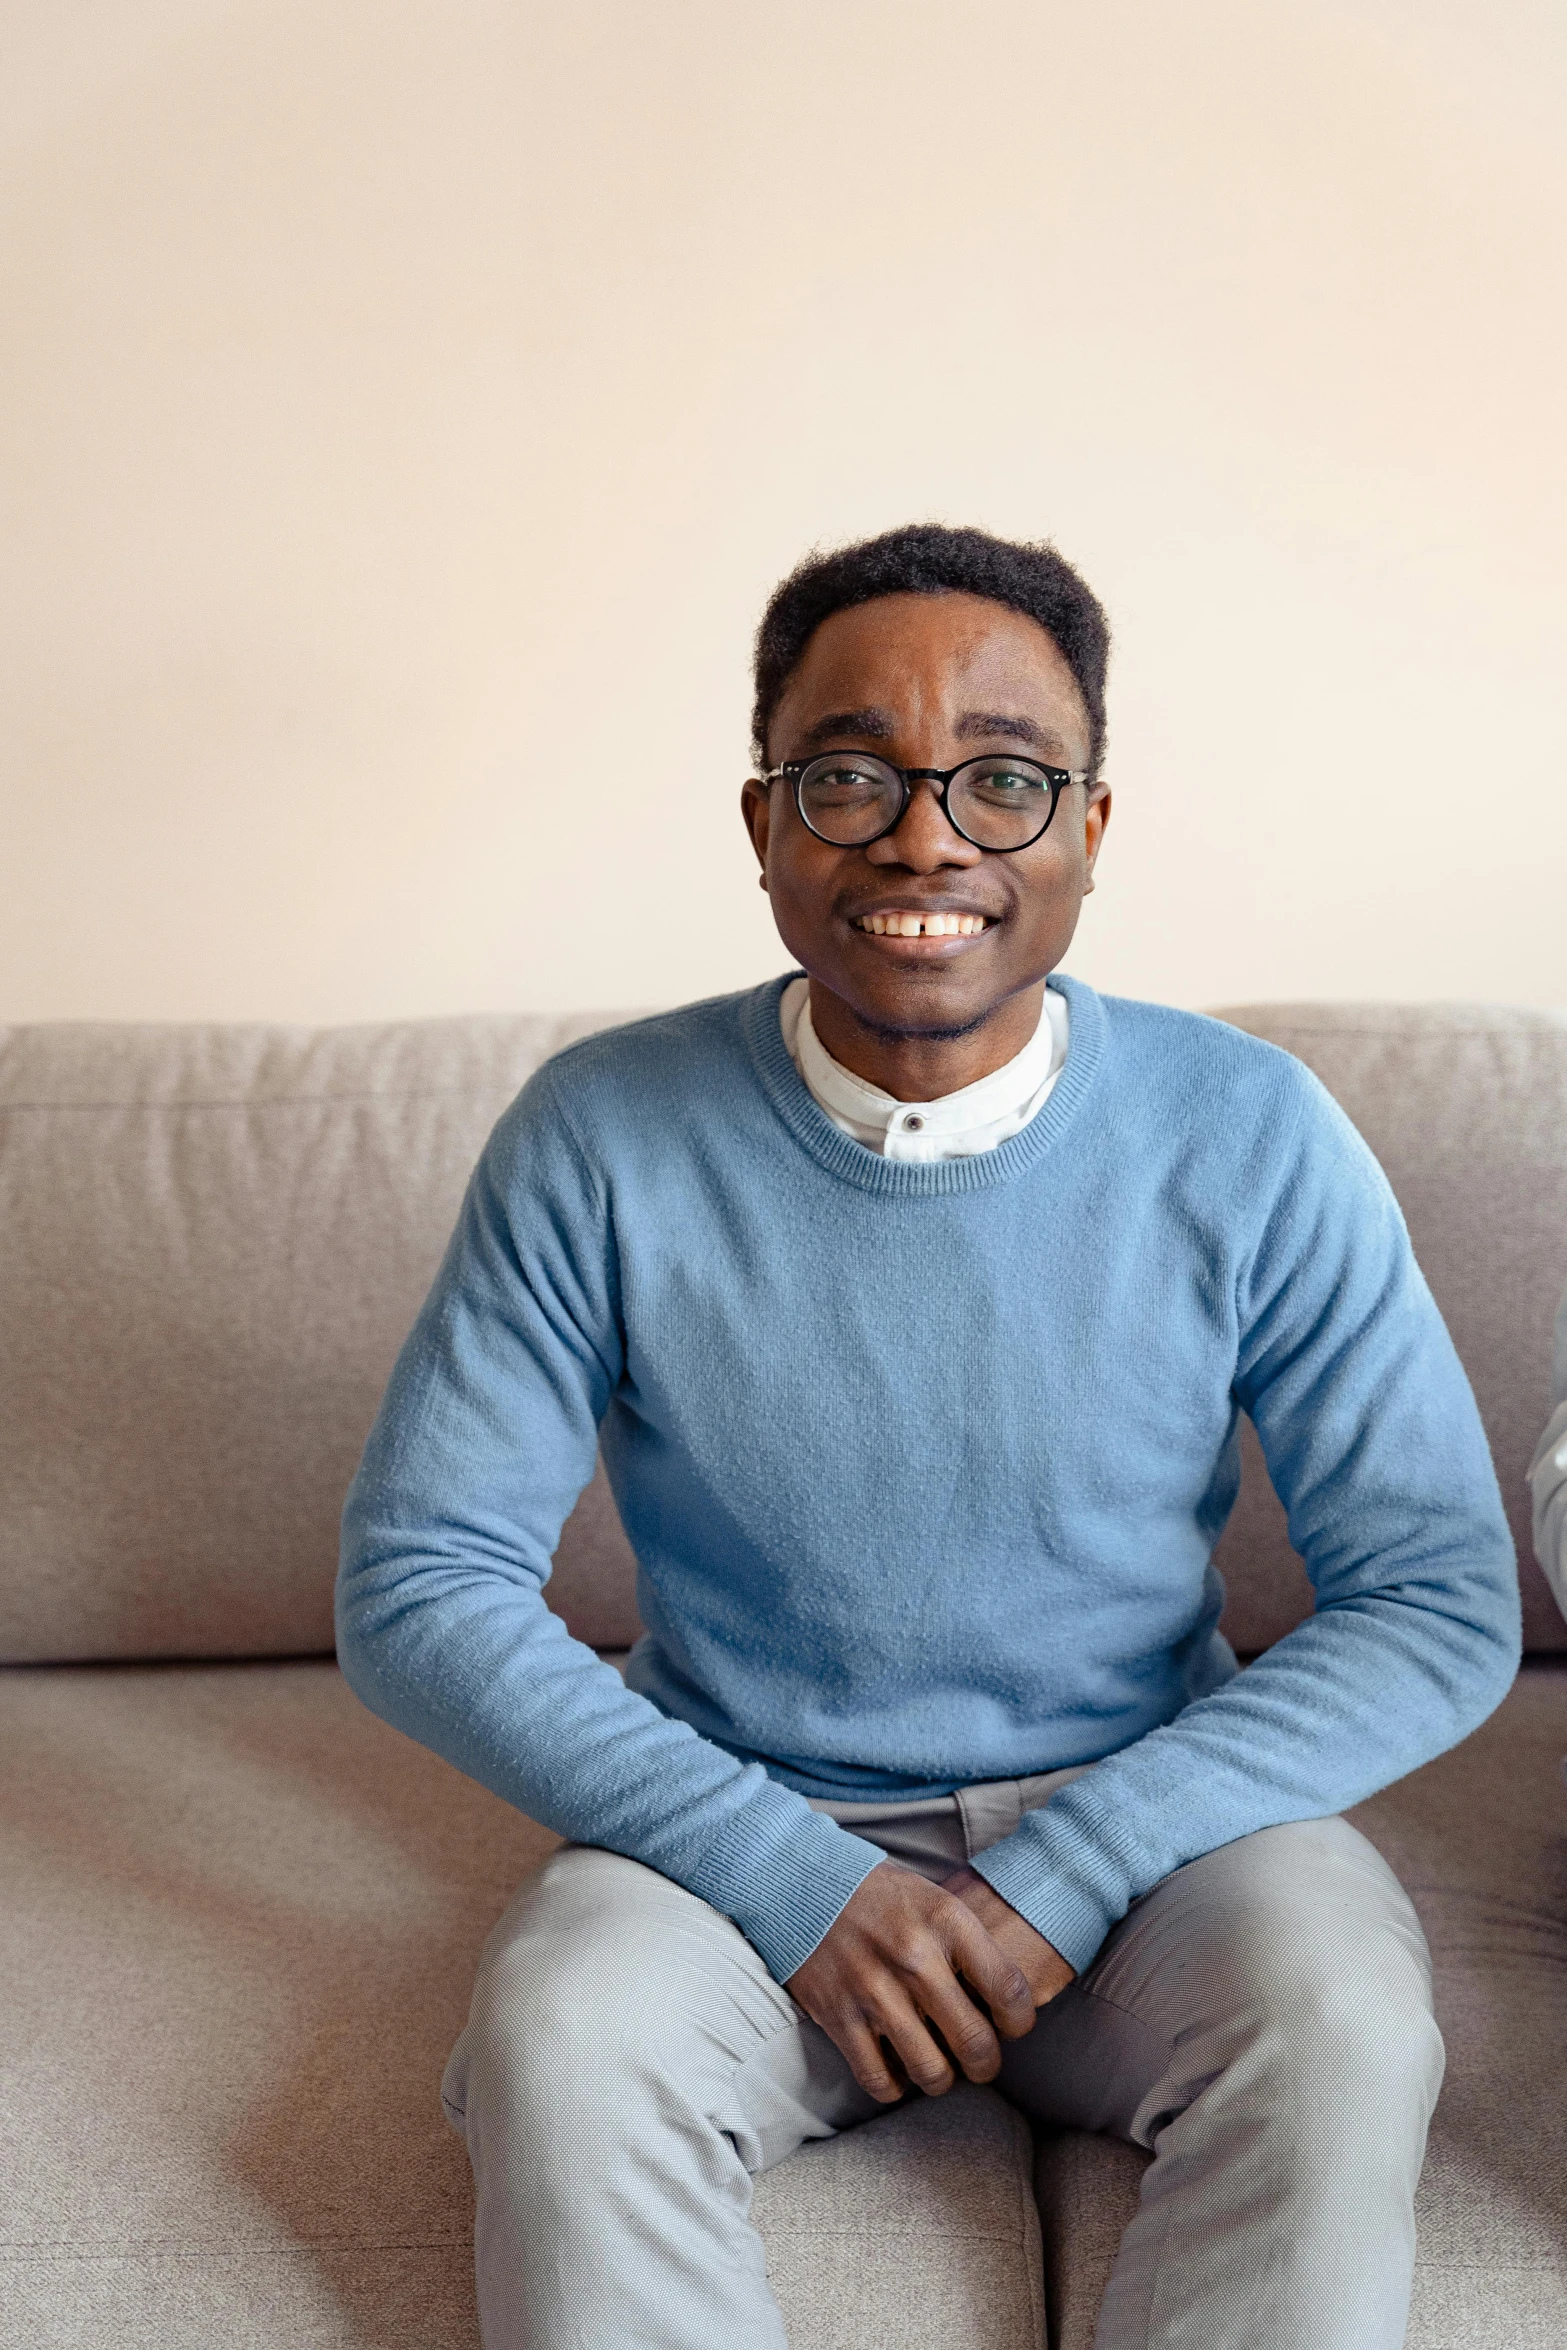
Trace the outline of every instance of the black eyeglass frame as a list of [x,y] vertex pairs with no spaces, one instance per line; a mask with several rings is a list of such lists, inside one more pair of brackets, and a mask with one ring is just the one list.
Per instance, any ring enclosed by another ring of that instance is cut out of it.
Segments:
[[[1027,840],[996,847],[974,838],[954,816],[949,799],[954,781],[971,768],[994,764],[1007,754],[985,753],[948,770],[901,768],[875,753],[820,753],[807,760],[788,761],[759,774],[758,780],[768,785],[781,779],[789,783],[800,819],[813,836],[832,846],[864,848],[895,831],[907,812],[916,782],[929,781],[939,785],[938,800],[944,819],[960,837],[989,854],[1011,854],[1035,844],[1049,830],[1063,791],[1071,785],[1091,783],[1092,770],[1069,771],[1027,758],[1015,759],[1016,766],[1038,773],[1050,784],[1050,806],[1042,824]],[[857,758],[873,763],[898,779],[902,795],[896,812],[877,832],[853,842],[837,841],[819,831],[807,816],[803,801],[803,780],[809,770],[835,758]]]

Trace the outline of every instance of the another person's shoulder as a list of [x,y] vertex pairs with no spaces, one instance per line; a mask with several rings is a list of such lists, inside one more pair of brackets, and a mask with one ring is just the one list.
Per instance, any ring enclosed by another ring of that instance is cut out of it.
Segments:
[[1551,1387],[1553,1407],[1528,1471],[1533,1500],[1533,1533],[1535,1554],[1563,1614],[1567,1616],[1567,1291],[1563,1290],[1555,1321]]

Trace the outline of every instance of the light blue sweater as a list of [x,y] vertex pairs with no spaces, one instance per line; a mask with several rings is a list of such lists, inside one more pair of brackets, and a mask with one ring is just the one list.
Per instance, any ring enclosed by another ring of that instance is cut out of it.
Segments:
[[[833,1128],[784,1050],[775,983],[579,1042],[536,1074],[486,1146],[436,1285],[402,1353],[346,1509],[338,1624],[344,1672],[374,1710],[564,1836],[638,1857],[733,1917],[782,1981],[804,1960],[881,1854],[805,1801],[915,1797],[1079,1763],[1096,1765],[981,1859],[982,1874],[1079,1969],[1135,1899],[1181,1863],[1253,1830],[1347,1806],[1460,1740],[1500,1701],[1517,1663],[1518,1602],[1510,1540],[1472,1396],[1377,1164],[1319,1084],[1292,1058],[1225,1025],[1058,982],[1071,1003],[1071,1053],[1035,1121],[990,1154],[934,1165],[889,1164]],[[1317,1614],[1242,1673],[1216,1627],[1223,1595],[1209,1555],[1235,1498],[1238,1413],[1252,1415],[1318,1595]],[[625,1684],[546,1609],[540,1587],[599,1440],[639,1569],[644,1624]]]

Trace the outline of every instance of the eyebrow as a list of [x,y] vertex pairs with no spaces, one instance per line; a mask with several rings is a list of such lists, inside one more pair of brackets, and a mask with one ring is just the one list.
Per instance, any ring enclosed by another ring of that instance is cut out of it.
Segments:
[[[1061,737],[1053,730],[1024,715],[982,711],[966,711],[957,719],[953,731],[960,740],[1002,737],[1029,744],[1052,762],[1070,763],[1068,748]],[[812,724],[802,739],[807,746],[846,736],[867,740],[890,740],[897,728],[890,712],[875,705],[827,713]]]
[[835,736],[857,736],[864,739],[887,740],[893,736],[896,727],[890,713],[880,707],[863,707],[825,714],[806,731],[805,743],[824,742]]
[[1027,743],[1055,759],[1069,764],[1066,745],[1057,733],[1024,715],[977,711],[967,711],[957,719],[954,730],[959,739],[973,739],[999,735]]

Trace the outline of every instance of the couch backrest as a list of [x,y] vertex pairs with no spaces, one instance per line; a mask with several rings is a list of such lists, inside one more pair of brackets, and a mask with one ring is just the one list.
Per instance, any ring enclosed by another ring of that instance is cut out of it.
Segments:
[[[306,1654],[330,1650],[338,1513],[394,1358],[437,1267],[469,1172],[492,1123],[541,1059],[617,1014],[578,1018],[469,1018],[316,1031],[232,1026],[50,1025],[0,1030],[0,1659]],[[622,1645],[636,1630],[629,1553],[602,1480],[583,1498],[551,1594],[576,1631],[600,1645]]]
[[[1533,1650],[1567,1650],[1567,1630],[1532,1553],[1527,1467],[1549,1413],[1553,1316],[1567,1276],[1567,1014],[1485,1005],[1304,1005],[1227,1008],[1220,1016],[1291,1051],[1311,1067],[1346,1110],[1381,1161],[1402,1208],[1420,1261],[1476,1391],[1519,1555],[1526,1642]],[[1225,1625],[1238,1648],[1266,1646],[1310,1609],[1310,1594],[1249,1429],[1243,1490],[1217,1556],[1232,1595]]]
[[[329,1649],[338,1510],[392,1361],[443,1250],[467,1174],[492,1122],[539,1060],[612,1014],[567,1019],[473,1018],[334,1030],[53,1025],[0,1031],[0,1659],[268,1655]],[[1248,1008],[1225,1016],[1300,1053],[1340,1097],[1386,1164],[1480,1397],[1523,1552],[1528,1548],[1523,1470],[1546,1414],[1551,1315],[1567,1271],[1567,1021],[1528,1011],[1378,1007]],[[594,1479],[564,1533],[549,1596],[579,1637],[624,1646],[637,1632],[632,1560],[601,1476]],[[1255,1450],[1223,1549],[1237,1646],[1263,1647],[1310,1606]],[[1567,1646],[1567,1634],[1531,1564],[1525,1598],[1535,1645]]]

